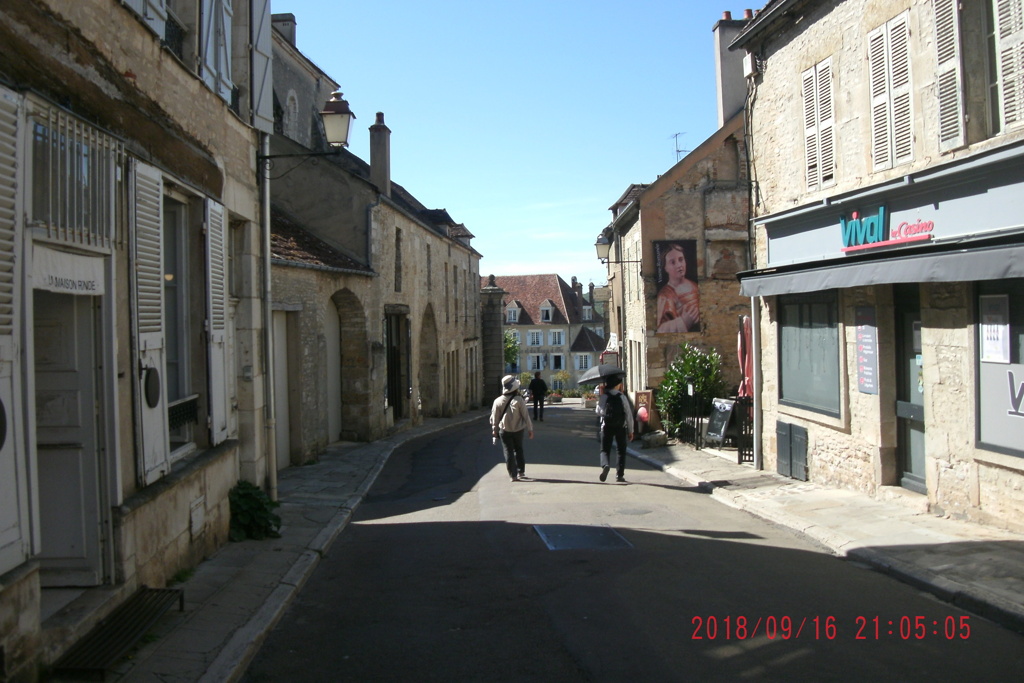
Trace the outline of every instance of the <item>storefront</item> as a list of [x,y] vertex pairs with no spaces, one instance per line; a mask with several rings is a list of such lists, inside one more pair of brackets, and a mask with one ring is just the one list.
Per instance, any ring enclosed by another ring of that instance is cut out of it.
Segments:
[[1024,145],[1016,144],[824,200],[820,203],[758,218],[763,268],[740,274],[742,294],[758,299],[761,318],[761,436],[766,464],[790,476],[872,492],[885,485],[925,495],[931,510],[1005,524],[1019,524],[1024,515],[1024,248]]

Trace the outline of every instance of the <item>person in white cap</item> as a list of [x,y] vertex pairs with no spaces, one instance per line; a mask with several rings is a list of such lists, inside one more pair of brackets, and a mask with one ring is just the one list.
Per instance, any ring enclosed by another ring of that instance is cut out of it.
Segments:
[[533,425],[529,413],[528,407],[519,390],[521,382],[513,375],[506,375],[501,381],[503,394],[495,399],[492,405],[490,420],[493,438],[501,440],[506,467],[511,481],[525,480],[524,433],[528,433],[530,440],[534,437]]

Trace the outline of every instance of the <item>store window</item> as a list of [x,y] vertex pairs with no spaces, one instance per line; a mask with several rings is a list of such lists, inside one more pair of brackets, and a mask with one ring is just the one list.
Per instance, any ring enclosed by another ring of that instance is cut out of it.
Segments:
[[998,281],[979,284],[977,305],[978,355],[978,440],[980,445],[998,451],[1024,457],[1024,443],[1020,437],[1024,432],[1024,279]]
[[840,364],[837,296],[834,291],[818,293],[783,296],[779,297],[779,399],[782,404],[806,409],[838,417],[840,413]]

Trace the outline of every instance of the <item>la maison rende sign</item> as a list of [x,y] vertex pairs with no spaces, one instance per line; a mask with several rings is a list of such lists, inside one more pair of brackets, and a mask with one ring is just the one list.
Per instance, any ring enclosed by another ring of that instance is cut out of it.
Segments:
[[891,227],[885,206],[880,206],[875,214],[863,215],[856,211],[852,212],[849,218],[841,216],[839,221],[844,253],[932,240],[934,222],[927,220],[920,220],[913,222],[903,221]]

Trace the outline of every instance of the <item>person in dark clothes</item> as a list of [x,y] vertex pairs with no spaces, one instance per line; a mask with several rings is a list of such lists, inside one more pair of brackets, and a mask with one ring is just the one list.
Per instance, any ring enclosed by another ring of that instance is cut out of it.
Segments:
[[609,455],[613,441],[616,443],[618,456],[616,481],[625,483],[624,475],[627,444],[634,436],[634,421],[632,407],[627,396],[621,390],[623,376],[615,375],[607,379],[596,411],[601,421],[601,447],[600,458],[601,472],[599,478],[603,483],[606,479],[610,468]]
[[543,410],[545,398],[549,388],[541,377],[539,370],[529,384],[528,389],[532,398],[533,408],[533,418],[543,422]]

